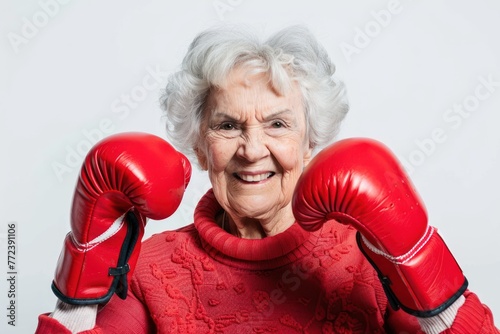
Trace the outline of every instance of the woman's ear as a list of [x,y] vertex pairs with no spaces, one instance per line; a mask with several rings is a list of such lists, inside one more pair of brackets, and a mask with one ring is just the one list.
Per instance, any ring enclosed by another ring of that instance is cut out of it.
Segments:
[[207,169],[208,171],[207,160],[206,155],[197,147],[195,147],[194,150],[195,153],[198,161],[198,163],[202,170],[206,171]]

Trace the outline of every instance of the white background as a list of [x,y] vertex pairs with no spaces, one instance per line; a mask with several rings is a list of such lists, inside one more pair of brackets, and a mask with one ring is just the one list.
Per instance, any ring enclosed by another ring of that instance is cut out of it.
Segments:
[[[203,29],[222,22],[245,23],[267,34],[290,24],[302,23],[308,26],[326,47],[348,89],[351,107],[339,137],[365,136],[382,140],[404,161],[427,206],[431,223],[438,227],[470,281],[470,286],[500,320],[500,260],[498,256],[500,165],[500,48],[498,36],[500,29],[500,4],[494,0],[460,1],[373,1],[265,1],[261,0],[111,1],[2,0],[0,7],[0,44],[1,174],[0,268],[6,273],[6,231],[8,222],[17,222],[18,311],[15,328],[7,325],[7,281],[0,276],[0,333],[27,333],[35,331],[38,314],[52,310],[56,300],[49,288],[63,239],[69,228],[68,219],[72,195],[82,154],[100,135],[128,131],[145,131],[165,137],[158,98],[167,74],[176,70],[192,38]],[[196,171],[180,210],[167,221],[149,223],[146,235],[188,224],[196,201],[209,186],[205,175]],[[453,112],[454,106],[465,105],[471,111],[463,116]],[[128,108],[123,99],[132,97]],[[435,133],[439,142],[429,142]],[[158,71],[155,81],[150,72]],[[487,88],[481,80],[491,81]]]

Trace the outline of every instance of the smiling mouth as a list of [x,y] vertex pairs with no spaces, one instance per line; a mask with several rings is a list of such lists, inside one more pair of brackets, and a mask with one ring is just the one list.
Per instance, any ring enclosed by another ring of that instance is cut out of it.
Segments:
[[233,173],[233,174],[236,178],[245,182],[252,183],[257,183],[267,179],[271,177],[276,174],[273,172],[269,172],[265,173],[248,175],[250,174],[243,174]]

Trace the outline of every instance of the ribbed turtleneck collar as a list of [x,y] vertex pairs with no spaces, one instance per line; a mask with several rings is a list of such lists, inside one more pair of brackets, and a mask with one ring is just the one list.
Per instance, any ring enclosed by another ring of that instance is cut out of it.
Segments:
[[203,197],[198,204],[194,214],[194,224],[200,235],[203,246],[211,257],[219,261],[235,267],[239,267],[243,269],[265,270],[274,268],[291,263],[311,251],[317,240],[321,230],[312,233],[304,230],[296,223],[283,232],[273,236],[260,239],[245,239],[239,238],[228,233],[224,230],[215,222],[215,218],[218,212],[222,209],[211,190],[209,190]]

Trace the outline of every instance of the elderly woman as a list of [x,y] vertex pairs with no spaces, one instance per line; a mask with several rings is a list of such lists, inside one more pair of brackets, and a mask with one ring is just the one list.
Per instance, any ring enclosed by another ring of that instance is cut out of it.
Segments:
[[116,135],[97,144],[85,161],[73,203],[72,224],[56,272],[53,289],[60,300],[53,314],[39,316],[38,333],[249,333],[497,333],[490,312],[467,288],[467,281],[435,229],[428,226],[423,205],[391,153],[379,143],[363,139],[343,140],[314,156],[314,152],[332,142],[348,109],[342,83],[333,77],[335,68],[324,50],[306,28],[290,26],[263,42],[238,29],[217,28],[203,32],[194,39],[179,71],[171,77],[162,100],[168,122],[167,129],[171,142],[208,172],[212,187],[196,207],[193,225],[158,234],[143,242],[139,253],[140,240],[146,218],[164,218],[175,212],[191,172],[186,158],[156,136],[135,133]]

